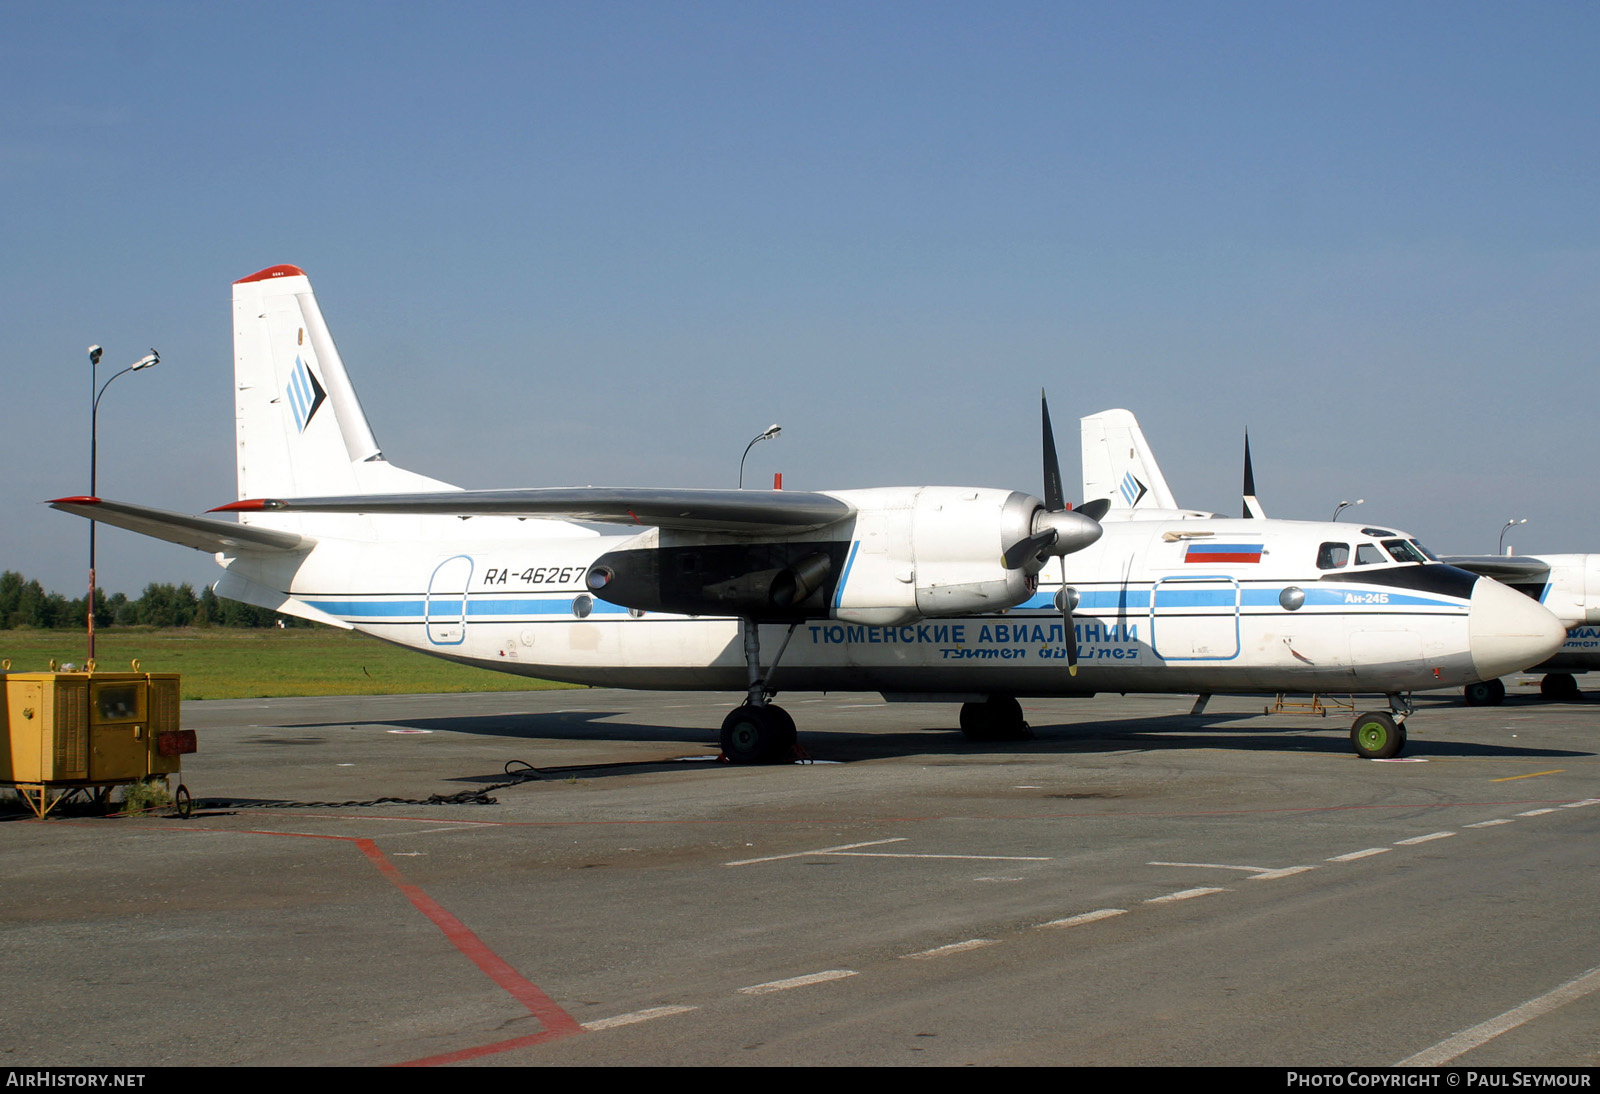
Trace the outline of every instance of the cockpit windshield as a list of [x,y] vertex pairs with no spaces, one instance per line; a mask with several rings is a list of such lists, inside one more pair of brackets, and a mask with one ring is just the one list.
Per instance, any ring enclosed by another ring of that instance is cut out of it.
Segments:
[[1406,563],[1424,563],[1430,560],[1413,542],[1402,539],[1388,539],[1381,542],[1383,546],[1397,562]]

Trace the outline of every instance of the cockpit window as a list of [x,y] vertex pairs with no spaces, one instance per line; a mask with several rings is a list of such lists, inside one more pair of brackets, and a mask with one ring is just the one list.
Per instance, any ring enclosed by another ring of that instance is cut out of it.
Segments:
[[1383,546],[1397,562],[1406,563],[1424,563],[1429,559],[1410,542],[1402,539],[1383,540]]
[[1320,546],[1317,558],[1317,567],[1322,570],[1341,568],[1348,564],[1350,553],[1349,544],[1333,542],[1325,542]]
[[1408,541],[1415,548],[1428,560],[1432,562],[1439,562],[1438,556],[1417,540],[1413,539]]
[[1387,562],[1387,558],[1374,543],[1362,543],[1357,546],[1355,564],[1358,566],[1380,564]]

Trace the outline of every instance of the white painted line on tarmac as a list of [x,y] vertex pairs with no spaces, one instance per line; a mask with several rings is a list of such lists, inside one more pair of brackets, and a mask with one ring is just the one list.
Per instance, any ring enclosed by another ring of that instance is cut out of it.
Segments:
[[1435,840],[1452,837],[1455,833],[1448,831],[1439,831],[1433,833],[1396,841],[1395,846],[1411,846]]
[[592,1032],[625,1026],[655,1019],[695,1011],[697,1007],[686,1005],[669,1005],[650,1008],[630,1013],[584,1023],[581,1026],[586,1030]]
[[845,978],[857,975],[855,970],[835,969],[736,989],[739,993],[753,995],[766,994]]
[[1385,847],[1375,847],[1331,857],[1325,860],[1329,862],[1347,862],[1388,852],[1392,849]]
[[1298,874],[1316,869],[1316,866],[1302,865],[1268,870],[1252,876],[1249,880],[1273,880]]
[[1565,804],[1560,807],[1570,809],[1600,804],[1600,799],[1595,798],[1591,798]]
[[1242,865],[1153,861],[1146,864],[1152,866],[1197,868],[1229,870],[1250,873],[1253,880],[1272,880],[1305,872],[1317,868],[1313,866],[1297,866],[1278,868]]
[[1066,928],[1098,921],[1127,913],[1125,909],[1105,908],[1052,921],[1037,925],[1036,929],[1043,929]]
[[910,853],[849,851],[836,853],[836,857],[862,857],[916,859],[945,859],[995,861],[1052,861],[1051,857],[1033,856],[977,855],[946,853]]
[[1556,812],[1556,807],[1539,808],[1516,814],[1520,817],[1534,817]]
[[1478,829],[1514,823],[1513,819],[1499,818],[1468,824],[1463,827],[1471,829]]
[[901,959],[923,960],[937,958],[997,944],[995,940],[981,939],[972,939],[961,942],[955,943],[916,953],[901,955]]
[[815,849],[793,853],[727,862],[723,866],[739,866],[808,856],[830,854],[862,847],[875,846],[905,841],[907,837],[892,838],[819,849]]
[[1145,899],[1144,903],[1160,904],[1184,900],[1211,894],[1232,891],[1225,888],[1215,887],[1200,887],[1173,893],[1158,897]]
[[1600,968],[1593,969],[1547,993],[1487,1021],[1455,1035],[1430,1048],[1398,1062],[1395,1066],[1434,1067],[1442,1065],[1510,1030],[1600,989]]

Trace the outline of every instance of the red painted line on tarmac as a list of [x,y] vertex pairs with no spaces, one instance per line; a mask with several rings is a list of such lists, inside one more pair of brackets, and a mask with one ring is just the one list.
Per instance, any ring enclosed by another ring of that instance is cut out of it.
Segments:
[[419,911],[437,926],[450,942],[492,980],[521,1003],[542,1022],[548,1035],[563,1036],[583,1032],[581,1023],[492,951],[467,927],[418,887],[407,881],[371,839],[354,839],[354,843],[390,882],[396,886]]
[[529,1010],[546,1028],[540,1033],[401,1063],[393,1066],[432,1066],[461,1061],[535,1045],[586,1032],[579,1021],[497,955],[458,919],[405,877],[371,839],[311,833],[252,831],[248,834],[272,835],[329,840],[354,844],[392,885],[401,891],[414,907],[438,927],[448,940],[494,982]]

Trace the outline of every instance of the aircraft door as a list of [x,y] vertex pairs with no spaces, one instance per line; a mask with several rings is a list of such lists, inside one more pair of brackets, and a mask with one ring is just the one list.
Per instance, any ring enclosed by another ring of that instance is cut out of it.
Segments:
[[1201,661],[1230,660],[1238,656],[1240,646],[1239,631],[1240,585],[1230,576],[1182,576],[1161,579],[1152,587],[1150,628],[1152,645],[1158,657],[1168,661]]
[[431,575],[424,609],[425,625],[428,641],[435,645],[458,645],[464,642],[467,617],[467,592],[474,566],[473,561],[469,556],[459,555],[448,559],[438,565]]

